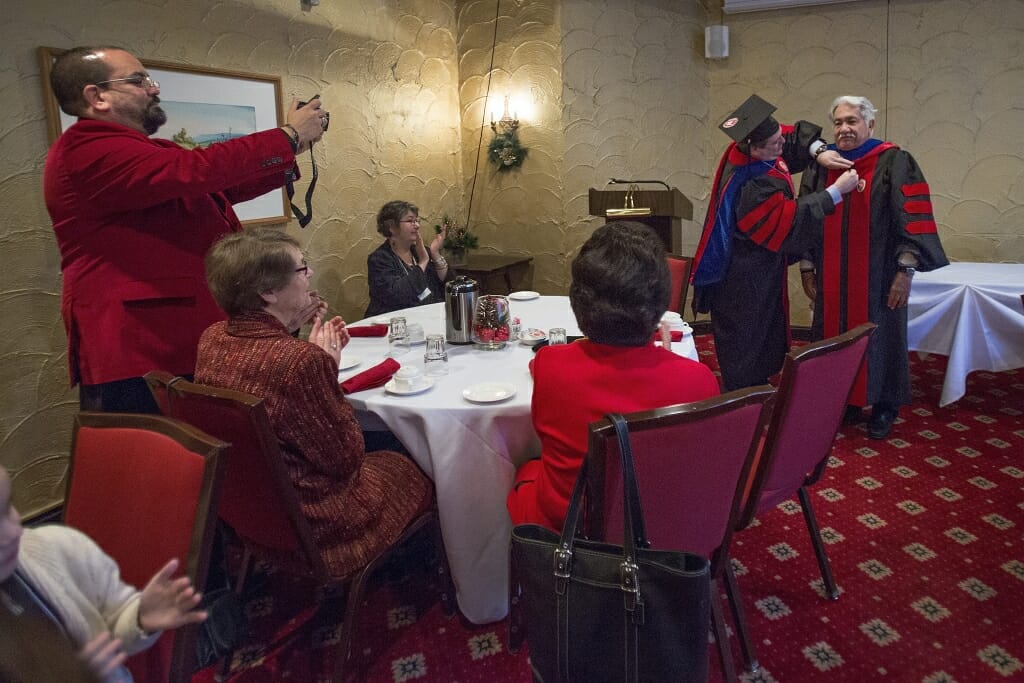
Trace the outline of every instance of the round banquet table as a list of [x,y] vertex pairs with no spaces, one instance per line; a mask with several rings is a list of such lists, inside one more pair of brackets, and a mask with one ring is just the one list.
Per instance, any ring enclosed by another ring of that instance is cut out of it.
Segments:
[[[435,486],[444,543],[456,588],[459,608],[469,621],[480,624],[501,620],[507,615],[508,554],[511,522],[504,503],[518,465],[540,455],[540,444],[532,426],[530,414],[533,384],[528,366],[534,350],[518,343],[508,343],[504,349],[493,351],[478,350],[472,345],[447,345],[449,374],[435,380],[434,386],[418,394],[394,395],[379,387],[347,395],[365,429],[389,429],[400,439]],[[510,301],[512,315],[520,318],[523,329],[564,327],[569,336],[581,335],[566,296],[546,296],[527,301]],[[383,361],[388,351],[387,337],[353,337],[342,354],[342,366],[358,360],[359,364],[338,373],[340,382]],[[426,334],[445,334],[444,304],[430,304],[348,324],[353,327],[403,315],[409,323],[421,323]],[[462,396],[463,389],[482,382],[508,382],[516,388],[515,396],[496,403],[471,403]],[[396,357],[397,362],[423,369],[423,343]],[[674,352],[697,360],[697,354],[690,335],[672,345]]]

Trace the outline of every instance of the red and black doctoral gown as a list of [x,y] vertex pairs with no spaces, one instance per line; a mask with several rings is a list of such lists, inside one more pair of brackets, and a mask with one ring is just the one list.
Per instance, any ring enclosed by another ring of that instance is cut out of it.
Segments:
[[794,126],[781,126],[785,141],[782,156],[772,161],[756,161],[730,144],[719,165],[694,266],[694,312],[711,313],[716,350],[725,391],[761,384],[780,370],[789,345],[787,266],[803,253],[820,243],[823,217],[835,209],[831,197],[824,191],[796,199],[790,172],[801,172],[810,161],[809,146],[820,134],[821,128],[802,120]]
[[[849,404],[862,406],[885,403],[895,406],[910,403],[910,390],[907,339],[907,307],[890,310],[887,304],[889,290],[896,274],[900,253],[914,253],[919,271],[928,271],[949,264],[937,235],[928,184],[913,157],[892,143],[870,140],[856,150],[840,153],[853,161],[861,181],[860,187],[846,196],[838,211],[826,219],[822,248],[813,251],[818,280],[813,329],[816,338],[829,338],[870,320],[878,326],[869,344],[866,363],[856,381]],[[835,181],[839,171],[814,168],[807,171],[802,178],[801,193],[817,191]]]

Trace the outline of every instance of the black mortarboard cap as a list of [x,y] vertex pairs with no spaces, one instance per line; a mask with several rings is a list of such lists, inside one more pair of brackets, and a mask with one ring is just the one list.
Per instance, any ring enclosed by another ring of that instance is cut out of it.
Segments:
[[756,144],[771,137],[778,129],[778,122],[771,116],[777,108],[756,95],[752,95],[733,112],[727,116],[719,126],[721,130],[738,143],[750,142]]

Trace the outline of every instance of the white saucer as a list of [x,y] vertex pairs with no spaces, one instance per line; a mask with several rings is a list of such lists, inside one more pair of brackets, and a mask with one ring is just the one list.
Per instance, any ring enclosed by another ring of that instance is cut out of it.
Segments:
[[398,388],[394,379],[389,380],[384,386],[385,392],[397,395],[408,395],[417,394],[431,388],[434,384],[434,380],[428,377],[422,377],[422,384],[409,389],[402,389]]
[[526,346],[534,346],[542,342],[547,340],[547,334],[542,330],[535,328],[528,328],[528,329],[521,331],[519,337],[519,342]]
[[476,403],[491,403],[505,400],[512,397],[516,394],[516,388],[512,383],[492,382],[488,382],[470,386],[464,389],[462,393],[463,397],[467,400]]
[[358,365],[362,362],[360,357],[356,356],[342,356],[338,367],[339,371],[343,371],[349,369]]
[[514,300],[521,301],[525,301],[539,298],[540,294],[535,291],[517,291],[509,294],[507,298]]

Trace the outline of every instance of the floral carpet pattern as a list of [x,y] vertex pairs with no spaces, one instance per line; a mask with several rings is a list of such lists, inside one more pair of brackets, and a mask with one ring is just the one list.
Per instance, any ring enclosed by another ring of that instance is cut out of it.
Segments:
[[[822,480],[810,490],[841,597],[827,602],[797,499],[786,501],[735,536],[731,553],[761,667],[755,674],[743,673],[742,680],[765,683],[795,681],[889,681],[931,683],[973,683],[979,681],[1024,681],[1024,370],[971,374],[965,398],[945,408],[937,407],[946,358],[910,356],[915,402],[903,408],[888,440],[868,440],[864,423],[843,426]],[[378,683],[425,681],[502,683],[531,681],[527,647],[514,655],[507,650],[507,623],[476,626],[443,614],[422,558],[413,555],[382,573],[365,602],[346,680]],[[342,605],[340,599],[320,596],[312,587],[270,572],[247,605],[252,627],[250,643],[236,653],[229,681],[329,681]],[[715,368],[713,342],[706,336],[697,338],[702,361]],[[713,642],[709,647],[711,680],[721,680]],[[213,681],[212,668],[195,675],[196,683]],[[739,669],[739,646],[731,636]]]

